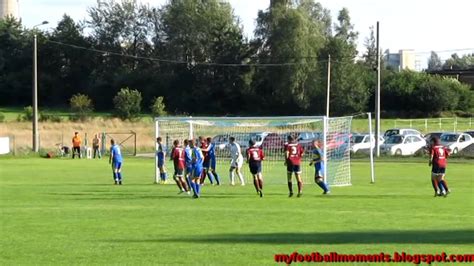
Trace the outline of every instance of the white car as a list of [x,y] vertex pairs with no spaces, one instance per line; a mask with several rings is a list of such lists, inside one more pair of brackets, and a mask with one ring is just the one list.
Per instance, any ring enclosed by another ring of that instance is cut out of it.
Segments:
[[270,134],[269,132],[254,132],[249,134],[249,139],[253,139],[255,142],[257,147],[260,147],[262,144],[266,136]]
[[[350,152],[354,153],[361,152],[368,152],[370,148],[371,144],[369,141],[369,134],[356,134],[351,136],[351,143]],[[375,146],[375,136],[372,136],[372,150]],[[383,137],[379,136],[379,143],[380,145],[384,143],[384,141]]]
[[421,149],[426,146],[426,142],[421,136],[417,135],[392,135],[386,139],[383,145],[381,145],[381,152],[386,154],[393,155],[412,155]]
[[422,134],[418,131],[414,129],[404,128],[394,128],[392,129],[388,129],[384,134],[384,139],[387,140],[390,136],[395,135],[417,135],[422,136]]
[[455,154],[459,152],[463,149],[472,144],[474,140],[473,139],[469,134],[463,133],[445,133],[440,136],[440,138],[441,144],[451,150],[452,153]]

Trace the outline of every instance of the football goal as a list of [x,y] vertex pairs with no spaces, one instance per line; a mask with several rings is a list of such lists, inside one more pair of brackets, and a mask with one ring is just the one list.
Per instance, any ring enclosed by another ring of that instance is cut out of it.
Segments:
[[[265,158],[262,170],[266,184],[286,184],[286,168],[284,164],[285,153],[284,148],[288,135],[291,134],[296,137],[305,150],[302,163],[302,177],[305,183],[314,183],[314,166],[309,166],[312,156],[312,143],[315,139],[320,140],[324,147],[326,168],[325,173],[326,181],[332,186],[344,186],[351,185],[350,152],[350,137],[352,117],[333,117],[329,118],[322,116],[289,116],[285,117],[163,117],[155,118],[155,137],[161,136],[167,153],[168,162],[173,141],[177,139],[182,144],[184,139],[196,139],[200,136],[205,137],[211,137],[216,147],[217,169],[223,183],[229,183],[228,174],[230,163],[230,151],[224,147],[230,137],[234,137],[236,142],[240,144],[244,158],[251,138],[264,150]],[[251,183],[252,177],[245,163],[242,170],[247,183]],[[155,182],[159,182],[159,173],[157,167],[157,159],[155,155]],[[169,164],[168,173],[172,174],[172,164]],[[158,148],[155,142],[155,151]]]

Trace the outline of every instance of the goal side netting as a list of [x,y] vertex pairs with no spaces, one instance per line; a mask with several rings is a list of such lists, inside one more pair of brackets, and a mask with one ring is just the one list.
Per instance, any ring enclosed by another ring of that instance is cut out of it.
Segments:
[[[169,159],[173,141],[178,139],[182,145],[184,139],[196,139],[200,136],[205,137],[211,137],[216,147],[217,171],[221,178],[221,183],[229,184],[230,150],[224,147],[229,141],[229,137],[234,137],[236,142],[240,144],[243,157],[251,139],[255,140],[256,144],[262,148],[265,154],[262,171],[266,184],[286,184],[286,174],[284,146],[288,135],[291,134],[296,137],[305,150],[302,163],[302,178],[305,183],[314,183],[314,167],[309,165],[312,157],[312,143],[316,138],[324,144],[326,181],[333,186],[342,186],[351,185],[350,156],[350,134],[352,117],[335,117],[331,118],[310,116],[308,117],[193,117],[164,117],[155,119],[155,131],[156,137],[160,136],[167,156],[167,166],[169,175],[173,173],[173,166]],[[247,164],[243,164],[242,170],[246,183],[252,183],[252,177]],[[155,157],[155,182],[159,182],[159,173],[157,167],[157,161]],[[159,149],[156,142],[155,150]]]

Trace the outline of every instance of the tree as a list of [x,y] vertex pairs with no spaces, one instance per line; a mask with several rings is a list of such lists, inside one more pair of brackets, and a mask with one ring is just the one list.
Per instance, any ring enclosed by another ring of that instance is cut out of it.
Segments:
[[374,32],[374,29],[371,25],[370,30],[370,35],[364,41],[364,46],[366,47],[366,51],[363,56],[365,65],[372,69],[376,70],[377,66],[377,53],[376,40]]
[[255,32],[256,39],[253,44],[258,54],[257,62],[263,64],[272,63],[277,67],[257,68],[253,85],[255,88],[255,93],[260,99],[259,104],[268,111],[284,113],[300,113],[310,108],[311,101],[321,88],[317,87],[318,61],[321,48],[325,46],[327,29],[323,26],[326,21],[318,21],[312,1],[303,1],[304,5],[294,6],[285,1],[274,1],[267,12],[260,11],[257,20],[257,26]]
[[113,99],[114,107],[115,105],[115,111],[117,116],[124,120],[127,119],[132,120],[138,117],[140,113],[141,109],[141,105],[142,97],[140,92],[136,90],[132,90],[127,87],[121,89]]
[[[125,86],[132,86],[140,88],[145,97],[153,97],[152,88],[159,87],[159,72],[154,69],[155,62],[151,60],[144,60],[137,57],[149,57],[153,55],[153,46],[151,42],[156,12],[148,5],[142,4],[135,0],[99,0],[96,5],[88,10],[89,18],[85,24],[89,29],[94,49],[112,52],[96,54],[93,61],[94,70],[88,78],[94,86],[89,86],[88,94],[92,96],[98,105],[108,108],[112,107],[110,100],[110,95],[114,95],[117,91],[116,89]],[[115,54],[123,54],[128,56],[119,56]]]
[[39,51],[40,58],[39,63],[41,74],[39,77],[41,90],[40,97],[40,102],[49,105],[62,105],[70,99],[73,94],[88,92],[90,84],[90,76],[97,66],[93,63],[95,58],[95,53],[82,49],[78,49],[68,46],[58,44],[58,43],[71,44],[87,48],[91,48],[92,44],[90,39],[84,36],[82,24],[76,23],[69,15],[64,15],[52,33],[45,36],[48,42],[44,41],[41,45]]
[[335,37],[346,40],[349,44],[354,44],[357,38],[358,34],[355,30],[354,32],[354,26],[351,22],[351,21],[348,8],[343,8],[343,9],[339,11],[338,18],[337,16],[338,23],[335,27],[336,34]]
[[31,104],[31,80],[32,44],[33,40],[32,35],[27,31],[23,29],[21,22],[10,16],[5,19],[0,19],[0,105],[18,105],[23,106],[26,104]]
[[[215,64],[240,64],[247,61],[250,54],[239,23],[234,14],[230,5],[216,0],[203,1],[199,0],[189,0],[187,1],[171,1],[163,7],[161,24],[164,37],[160,41],[159,46],[163,56],[169,59],[183,62],[183,64],[171,65],[164,65],[166,71],[174,74],[170,77],[171,88],[167,97],[167,104],[169,108],[181,110],[189,113],[200,112],[209,112],[226,114],[230,111],[234,112],[242,110],[241,106],[244,101],[244,92],[248,90],[250,69],[245,67],[228,67]],[[200,104],[204,102],[212,104]]]
[[163,116],[167,114],[165,109],[166,107],[164,101],[164,97],[160,96],[155,98],[154,98],[150,107],[151,112],[154,117],[158,117]]
[[[331,115],[342,115],[365,111],[367,107],[371,89],[365,81],[369,79],[366,75],[370,75],[366,68],[359,64],[355,64],[355,59],[357,52],[355,43],[358,33],[353,31],[354,27],[351,22],[348,10],[344,8],[339,12],[338,19],[338,23],[335,27],[335,35],[329,39],[329,41],[323,50],[324,56],[331,55],[332,60],[331,79],[331,86],[330,105]],[[327,75],[327,71],[322,67],[323,76]]]
[[74,114],[73,120],[74,119],[78,119],[82,121],[85,121],[93,110],[93,106],[92,101],[87,95],[81,94],[79,94],[81,93],[73,95],[70,99],[70,106],[71,110]]
[[474,53],[472,54],[468,54],[464,55],[461,57],[456,53],[451,55],[451,58],[447,59],[441,68],[446,69],[460,70],[469,69],[473,69],[474,67]]
[[440,70],[442,67],[442,63],[440,58],[436,52],[432,51],[431,52],[430,57],[428,60],[428,70]]

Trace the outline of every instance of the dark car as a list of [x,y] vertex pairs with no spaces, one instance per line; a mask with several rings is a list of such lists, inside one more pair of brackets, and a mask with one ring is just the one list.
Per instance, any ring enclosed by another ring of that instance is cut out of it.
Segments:
[[276,133],[269,133],[263,140],[262,144],[261,145],[262,149],[267,150],[279,150],[277,151],[283,150],[284,145],[285,141],[284,136],[281,135]]
[[435,137],[440,138],[440,136],[444,133],[446,132],[431,132],[424,135],[424,139],[429,143],[431,139]]
[[471,130],[463,132],[471,136],[472,137],[474,137],[474,130]]

